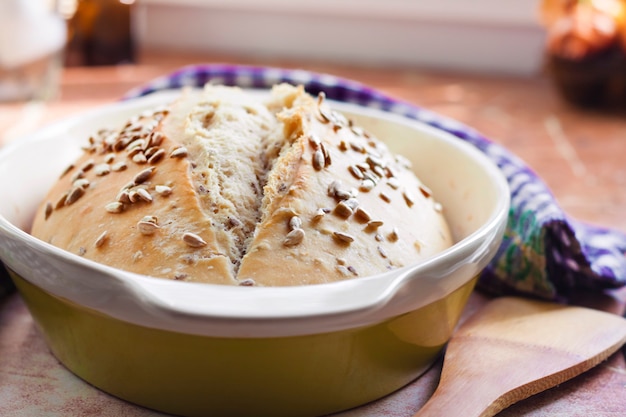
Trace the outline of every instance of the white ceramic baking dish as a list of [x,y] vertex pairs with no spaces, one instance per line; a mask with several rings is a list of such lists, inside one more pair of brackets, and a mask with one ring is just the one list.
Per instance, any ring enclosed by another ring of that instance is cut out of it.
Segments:
[[322,285],[277,288],[221,286],[170,281],[132,274],[95,263],[42,242],[27,234],[34,212],[61,171],[80,153],[80,147],[97,128],[119,124],[132,114],[172,100],[179,92],[168,91],[102,108],[63,121],[17,141],[0,151],[0,254],[51,349],[58,359],[81,378],[113,395],[150,408],[187,416],[314,416],[339,411],[377,399],[409,383],[427,369],[449,339],[477,277],[499,248],[509,209],[508,185],[498,169],[476,148],[444,132],[412,120],[380,111],[341,103],[331,105],[386,142],[392,150],[409,157],[418,176],[427,183],[443,206],[456,241],[453,247],[422,262],[378,275]]

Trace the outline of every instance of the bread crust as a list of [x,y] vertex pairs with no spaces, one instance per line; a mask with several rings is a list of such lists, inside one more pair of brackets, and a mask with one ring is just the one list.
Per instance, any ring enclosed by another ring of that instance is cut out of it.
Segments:
[[36,214],[31,234],[54,245],[106,265],[154,277],[215,284],[277,286],[316,284],[372,275],[417,262],[452,245],[452,239],[440,207],[427,187],[416,178],[405,159],[392,155],[383,143],[331,110],[322,97],[312,98],[300,87],[277,85],[268,104],[247,96],[244,91],[225,87],[209,87],[202,93],[187,92],[168,109],[159,109],[134,118],[118,131],[103,131],[90,141],[87,151],[57,181]]

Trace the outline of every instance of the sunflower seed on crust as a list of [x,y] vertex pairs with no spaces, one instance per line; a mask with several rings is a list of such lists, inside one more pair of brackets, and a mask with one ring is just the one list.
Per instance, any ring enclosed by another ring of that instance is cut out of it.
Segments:
[[87,189],[88,188],[90,184],[89,180],[85,179],[84,177],[73,182],[73,187],[79,187],[85,189]]
[[68,194],[64,204],[66,205],[70,205],[74,203],[84,194],[85,190],[81,187],[74,187]]
[[155,233],[160,227],[154,222],[150,221],[140,220],[137,224],[137,230],[143,235],[151,235]]
[[350,217],[353,213],[353,210],[344,200],[336,205],[334,209],[334,213],[341,217],[346,218]]
[[319,138],[314,134],[312,134],[308,137],[308,141],[311,146],[314,150],[317,150],[319,147],[321,142]]
[[44,220],[46,220],[49,218],[53,211],[53,207],[52,203],[48,201],[47,203],[46,201],[44,212]]
[[172,158],[182,158],[187,156],[188,152],[186,148],[182,146],[180,146],[175,148],[170,152],[169,156]]
[[297,216],[292,216],[289,221],[289,229],[291,230],[300,229],[302,225],[302,220]]
[[255,286],[256,282],[251,278],[246,278],[248,279],[244,279],[239,282],[239,286]]
[[399,239],[398,230],[398,229],[394,227],[388,236],[389,241],[394,242],[398,240]]
[[420,191],[425,198],[427,198],[431,197],[432,193],[432,191],[427,187],[423,185],[420,185],[419,188]]
[[133,162],[140,165],[147,163],[147,159],[145,155],[142,153],[136,153],[132,158]]
[[365,178],[361,183],[358,189],[364,192],[368,192],[372,190],[376,185],[376,184],[372,179],[368,178]]
[[120,213],[123,211],[124,207],[123,203],[116,201],[117,202],[112,202],[105,205],[105,210],[110,213]]
[[172,188],[168,186],[164,185],[156,185],[155,188],[155,192],[160,195],[162,196],[166,196],[171,194],[172,192]]
[[414,205],[415,201],[413,197],[407,190],[403,191],[403,196],[406,203],[408,207],[412,207]]
[[152,196],[151,195],[146,189],[142,188],[139,188],[134,191],[136,191],[136,195],[142,200],[148,202],[152,202],[153,200]]
[[348,167],[349,172],[357,179],[361,180],[364,179],[364,176],[361,170],[355,165],[352,165]]
[[327,213],[327,212],[331,210],[327,209],[319,208],[316,212],[313,217],[313,221],[318,221],[322,219]]
[[289,232],[285,237],[284,242],[283,240],[283,245],[288,247],[295,246],[299,244],[303,241],[305,234],[304,230],[300,228],[298,228]]
[[376,229],[382,226],[385,223],[381,220],[372,220],[368,222],[367,227],[369,228]]
[[325,164],[325,160],[323,151],[321,149],[317,149],[313,154],[312,159],[312,164],[314,169],[318,171],[322,170],[324,168]]
[[127,164],[124,162],[117,162],[111,166],[111,170],[115,172],[122,171],[126,169],[127,169]]
[[165,156],[165,152],[163,149],[159,149],[153,154],[149,157],[148,162],[148,163],[153,164],[154,164],[162,160]]
[[87,161],[81,166],[80,171],[86,172],[93,168],[95,164],[93,160],[91,159]]
[[138,185],[143,183],[149,179],[154,173],[155,169],[155,167],[152,167],[145,169],[134,176],[132,183],[135,185]]
[[341,242],[348,243],[350,243],[354,241],[354,237],[348,234],[342,232],[338,232],[337,231],[333,232],[333,237],[337,240]]
[[208,244],[201,237],[193,233],[187,232],[183,234],[182,240],[189,246],[195,248],[206,246]]
[[368,222],[371,220],[371,216],[366,210],[361,207],[357,207],[355,213],[354,213],[357,218],[364,222]]
[[100,234],[100,235],[96,240],[94,244],[96,248],[98,248],[102,246],[108,239],[108,236],[107,231],[105,231]]
[[109,164],[103,163],[104,164],[99,164],[94,167],[94,172],[96,176],[103,176],[107,175],[111,172],[111,168]]

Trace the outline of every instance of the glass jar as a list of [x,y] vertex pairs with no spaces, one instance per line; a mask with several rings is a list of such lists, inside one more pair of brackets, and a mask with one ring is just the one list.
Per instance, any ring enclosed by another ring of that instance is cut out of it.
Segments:
[[44,100],[54,97],[57,92],[59,79],[62,66],[62,57],[66,36],[66,28],[63,19],[53,11],[49,3],[43,0],[1,0],[0,5],[0,101],[35,100]]

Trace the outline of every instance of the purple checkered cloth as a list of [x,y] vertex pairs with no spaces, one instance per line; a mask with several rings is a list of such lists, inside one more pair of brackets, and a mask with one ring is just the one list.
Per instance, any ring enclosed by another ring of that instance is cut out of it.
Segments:
[[380,109],[414,119],[449,133],[472,144],[486,154],[502,171],[509,183],[511,194],[511,204],[505,236],[496,256],[480,277],[478,287],[495,295],[510,294],[526,295],[550,299],[565,298],[574,291],[618,288],[626,284],[626,235],[618,231],[581,223],[568,217],[559,206],[547,186],[523,161],[501,146],[492,142],[465,125],[409,103],[392,98],[359,83],[330,75],[298,70],[217,64],[189,66],[157,79],[129,92],[124,98],[129,99],[150,94],[156,91],[191,86],[201,87],[208,82],[246,88],[268,88],[277,83],[302,84],[310,94],[324,92],[329,99]]

